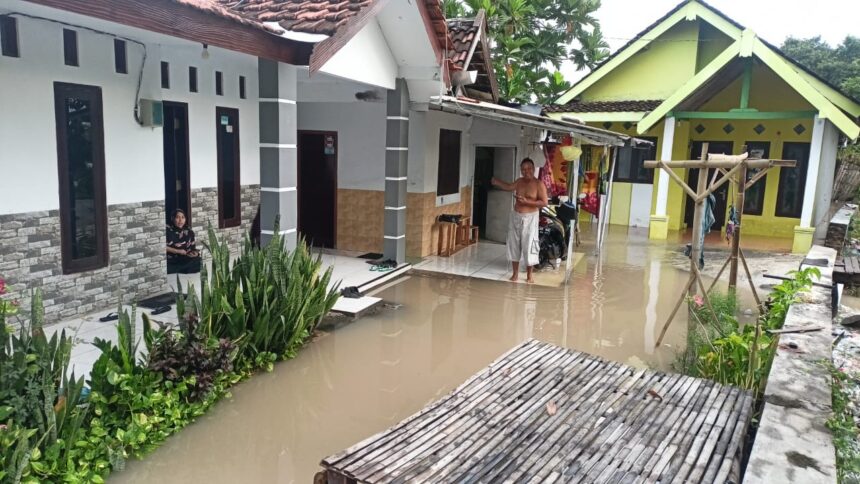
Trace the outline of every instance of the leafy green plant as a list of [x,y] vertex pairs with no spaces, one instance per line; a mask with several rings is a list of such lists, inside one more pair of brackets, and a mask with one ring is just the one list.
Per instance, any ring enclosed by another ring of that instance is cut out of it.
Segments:
[[148,369],[160,374],[164,380],[177,384],[186,381],[189,387],[189,400],[200,401],[208,394],[219,375],[229,374],[232,370],[232,357],[234,346],[230,340],[223,338],[217,341],[209,341],[199,327],[199,322],[194,314],[186,319],[186,324],[178,331],[171,329],[163,329],[153,330],[151,320],[144,314],[144,331],[149,335],[146,339],[149,352],[148,359]]
[[791,272],[792,278],[776,286],[770,295],[766,305],[768,309],[754,324],[741,326],[735,317],[737,302],[734,295],[709,294],[709,298],[717,318],[699,301],[692,302],[690,314],[693,323],[688,334],[688,345],[680,365],[684,373],[709,379],[725,384],[729,384],[752,390],[757,396],[763,392],[779,338],[770,335],[766,330],[781,328],[791,304],[797,301],[797,294],[810,288],[814,278],[821,277],[818,268],[811,267],[798,271]]
[[240,364],[259,368],[259,356],[271,352],[279,358],[290,358],[308,338],[319,322],[331,309],[339,296],[336,286],[329,289],[332,268],[322,271],[322,258],[313,256],[302,240],[293,252],[286,249],[284,240],[277,234],[265,248],[255,248],[246,236],[242,250],[231,267],[229,250],[225,242],[221,242],[210,226],[208,246],[212,257],[212,274],[202,270],[199,299],[191,286],[177,306],[183,325],[191,316],[199,319],[201,330],[211,339],[228,339],[237,345]]
[[830,370],[832,385],[832,416],[828,419],[827,424],[833,435],[833,442],[836,450],[837,470],[839,482],[855,482],[860,474],[860,432],[848,405],[850,400],[847,388],[850,383],[848,376],[828,361],[826,364]]

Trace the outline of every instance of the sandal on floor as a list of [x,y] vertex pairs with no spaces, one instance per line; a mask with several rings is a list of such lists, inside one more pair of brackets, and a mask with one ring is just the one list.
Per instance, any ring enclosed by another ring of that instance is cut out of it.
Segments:
[[112,312],[100,318],[99,319],[100,322],[108,322],[118,320],[119,317],[117,313],[113,312]]
[[150,313],[152,315],[157,315],[165,313],[171,310],[171,306],[167,305],[153,309]]

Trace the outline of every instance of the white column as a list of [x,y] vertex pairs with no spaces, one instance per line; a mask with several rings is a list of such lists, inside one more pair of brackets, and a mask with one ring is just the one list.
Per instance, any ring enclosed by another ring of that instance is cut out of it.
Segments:
[[815,193],[821,160],[826,120],[821,119],[816,115],[813,121],[813,128],[809,160],[807,170],[807,176],[804,191],[804,196],[800,223],[800,227],[806,228],[811,227],[812,218],[815,201]]
[[824,120],[824,126],[819,170],[817,179],[815,200],[813,211],[812,222],[816,229],[815,238],[824,238],[828,224],[833,194],[833,185],[835,176],[839,137],[838,129],[828,120]]
[[[653,215],[664,216],[667,214],[667,208],[669,184],[669,175],[664,173],[662,169],[655,169],[657,173],[657,196],[655,214]],[[675,133],[676,119],[673,117],[666,117],[664,124],[664,129],[662,141],[662,150],[660,156],[660,160],[668,161],[672,159],[674,137]]]

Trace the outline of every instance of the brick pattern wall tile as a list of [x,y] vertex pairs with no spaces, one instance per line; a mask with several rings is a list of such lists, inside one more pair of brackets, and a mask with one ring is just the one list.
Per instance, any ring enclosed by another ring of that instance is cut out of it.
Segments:
[[407,231],[406,235],[407,247],[407,257],[423,257],[435,254],[437,249],[438,231],[436,224],[437,216],[444,214],[460,214],[466,216],[471,216],[472,208],[472,187],[463,187],[460,191],[460,202],[436,207],[436,193],[407,193]]
[[21,302],[22,308],[29,310],[31,292],[39,287],[43,293],[46,322],[54,322],[115,305],[117,289],[121,289],[125,303],[167,291],[164,249],[164,201],[152,201],[108,206],[109,263],[107,267],[92,271],[64,275],[62,271],[59,210],[0,215],[0,276],[6,278],[10,293]]
[[191,195],[191,206],[192,226],[199,241],[206,241],[209,223],[220,237],[226,237],[232,253],[236,254],[240,249],[244,237],[250,230],[260,202],[260,192],[259,185],[247,185],[241,187],[241,206],[242,218],[240,226],[222,229],[218,229],[218,210],[217,187],[212,187],[193,189]]

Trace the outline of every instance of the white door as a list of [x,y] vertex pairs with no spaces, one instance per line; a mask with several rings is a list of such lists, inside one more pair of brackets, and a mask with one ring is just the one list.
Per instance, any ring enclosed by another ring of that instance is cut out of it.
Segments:
[[[485,238],[491,241],[505,243],[508,228],[510,213],[513,208],[513,193],[493,188],[488,192],[487,201],[486,228]],[[494,168],[493,173],[496,178],[506,182],[513,182],[519,175],[516,170],[516,150],[512,148],[494,148]]]

